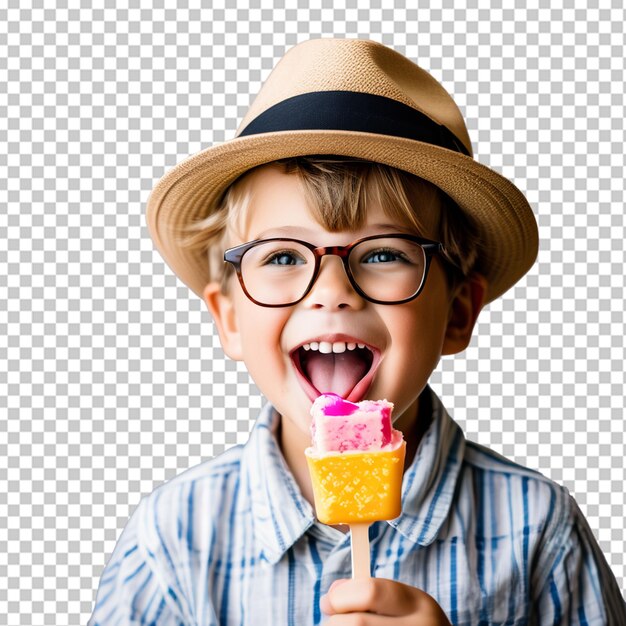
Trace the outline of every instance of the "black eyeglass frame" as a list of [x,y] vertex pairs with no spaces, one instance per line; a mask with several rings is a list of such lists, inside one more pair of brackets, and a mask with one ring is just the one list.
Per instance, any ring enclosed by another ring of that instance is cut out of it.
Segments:
[[[232,265],[236,273],[243,292],[251,301],[260,306],[271,308],[278,308],[295,305],[301,301],[307,296],[318,277],[322,258],[329,255],[337,256],[341,258],[346,274],[353,289],[362,297],[368,301],[377,304],[391,305],[406,303],[418,297],[425,285],[432,258],[435,254],[443,252],[444,248],[442,243],[406,234],[393,233],[368,236],[357,240],[345,246],[336,246],[318,247],[308,242],[298,239],[281,237],[255,240],[227,249],[224,253],[224,261]],[[349,254],[358,245],[366,241],[383,238],[402,239],[410,241],[420,246],[424,252],[425,262],[424,271],[421,283],[412,295],[401,300],[393,301],[381,301],[370,297],[361,289],[352,274],[349,264]],[[279,304],[269,304],[258,301],[248,292],[243,279],[241,268],[243,256],[251,249],[261,244],[278,241],[296,242],[313,252],[315,265],[311,280],[300,298],[291,302]]]

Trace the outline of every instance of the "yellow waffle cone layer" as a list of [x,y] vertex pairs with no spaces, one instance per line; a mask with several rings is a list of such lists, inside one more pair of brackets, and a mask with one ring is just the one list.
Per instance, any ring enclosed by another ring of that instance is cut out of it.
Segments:
[[401,490],[406,443],[403,441],[401,446],[391,451],[337,453],[318,458],[313,457],[307,449],[306,456],[312,481],[317,519],[323,523],[332,525],[337,524],[368,523],[380,520],[389,520],[398,517],[401,512]]

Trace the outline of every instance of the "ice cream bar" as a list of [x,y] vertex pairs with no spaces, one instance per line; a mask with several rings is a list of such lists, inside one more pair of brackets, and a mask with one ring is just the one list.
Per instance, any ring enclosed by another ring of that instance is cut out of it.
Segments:
[[324,524],[367,524],[380,520],[389,520],[399,516],[401,512],[401,490],[405,450],[405,444],[400,431],[392,429],[391,414],[393,405],[385,400],[353,403],[333,394],[323,394],[314,401],[312,408],[312,446],[305,452],[311,476],[317,517]]

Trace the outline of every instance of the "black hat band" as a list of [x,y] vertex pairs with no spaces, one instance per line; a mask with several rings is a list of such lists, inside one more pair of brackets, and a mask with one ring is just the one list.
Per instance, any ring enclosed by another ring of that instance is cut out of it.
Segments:
[[446,127],[437,123],[426,115],[402,103],[383,96],[363,93],[342,91],[323,91],[303,94],[289,98],[267,109],[248,124],[238,136],[241,137],[265,133],[304,130],[331,130],[365,132],[406,138],[438,146],[471,156],[461,141]]

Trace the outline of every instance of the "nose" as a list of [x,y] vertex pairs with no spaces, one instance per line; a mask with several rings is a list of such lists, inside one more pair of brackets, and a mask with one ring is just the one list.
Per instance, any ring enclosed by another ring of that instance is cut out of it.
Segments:
[[365,301],[354,289],[349,280],[341,259],[337,256],[329,255],[322,258],[318,275],[310,291],[303,301],[309,308],[320,309],[336,310],[348,308],[358,309],[364,306]]

